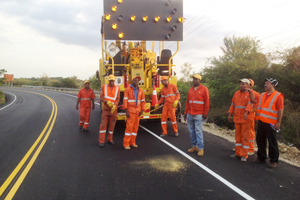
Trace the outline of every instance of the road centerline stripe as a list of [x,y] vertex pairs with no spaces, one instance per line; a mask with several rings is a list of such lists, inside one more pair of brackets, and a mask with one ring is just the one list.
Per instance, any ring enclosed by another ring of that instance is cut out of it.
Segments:
[[170,143],[158,136],[154,133],[148,129],[141,125],[138,125],[142,128],[158,139],[166,144],[185,157],[198,166],[207,172],[214,177],[227,186],[240,195],[246,199],[253,200],[255,199],[238,188],[222,177],[205,166],[198,161],[193,158],[176,147]]
[[[37,145],[38,145],[45,134],[46,131],[48,130],[47,134],[49,133],[50,135],[51,130],[50,132],[48,131],[53,129],[52,128],[56,119],[57,111],[57,106],[55,102],[52,99],[45,95],[38,93],[26,91],[25,92],[37,94],[43,96],[49,100],[51,102],[52,106],[52,111],[48,121],[43,130],[37,139],[34,143],[29,150],[22,159],[17,166],[5,181],[0,188],[0,198],[7,188],[15,178],[29,158],[34,150],[36,149]],[[49,128],[50,122],[51,124],[50,128]],[[40,143],[40,145],[39,148],[41,145]],[[29,162],[27,165],[28,166]],[[52,124],[51,122],[52,120]]]

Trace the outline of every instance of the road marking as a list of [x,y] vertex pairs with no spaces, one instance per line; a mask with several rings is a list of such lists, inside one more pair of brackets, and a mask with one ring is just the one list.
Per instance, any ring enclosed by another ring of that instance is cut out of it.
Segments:
[[1,110],[2,110],[8,107],[13,104],[16,100],[17,99],[16,95],[13,94],[8,92],[3,91],[3,93],[7,93],[13,95],[15,98],[13,102],[6,106],[0,109]]
[[237,193],[246,199],[253,200],[255,199],[253,198],[235,186],[223,178],[219,175],[214,172],[190,156],[179,149],[165,140],[158,136],[154,133],[143,126],[142,125],[138,125],[142,128],[158,139],[160,140],[169,146],[194,163],[214,177],[223,183]]
[[[43,94],[33,92],[25,91],[26,92],[37,94],[46,97],[52,104],[52,111],[49,119],[46,125],[41,133],[37,139],[29,150],[14,170],[6,180],[0,188],[0,197],[7,188],[11,183],[16,176],[20,171],[23,166],[26,162],[36,147],[37,146],[47,130],[48,129],[47,133],[43,140],[29,162],[26,167],[23,171],[20,176],[17,180],[12,188],[9,192],[5,199],[9,199],[13,198],[13,197],[21,184],[25,178],[27,174],[31,168],[40,152],[48,138],[51,132],[57,117],[57,107],[56,103],[52,99],[47,96]],[[49,130],[48,128],[49,126],[50,122],[51,124]]]

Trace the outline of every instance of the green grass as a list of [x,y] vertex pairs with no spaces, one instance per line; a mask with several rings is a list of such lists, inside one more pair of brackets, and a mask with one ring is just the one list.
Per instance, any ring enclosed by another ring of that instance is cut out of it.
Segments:
[[0,90],[0,105],[5,103],[5,96]]

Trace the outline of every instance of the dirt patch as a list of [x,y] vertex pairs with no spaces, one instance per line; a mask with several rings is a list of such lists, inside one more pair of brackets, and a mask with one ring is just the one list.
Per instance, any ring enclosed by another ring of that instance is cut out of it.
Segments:
[[[279,156],[279,160],[280,160],[295,166],[300,167],[300,152],[296,147],[290,146],[286,144],[279,142],[278,142],[280,154]],[[235,130],[224,129],[212,123],[204,123],[203,126],[203,131],[207,132],[211,134],[216,135],[220,137],[224,138],[233,143],[235,142]],[[186,124],[186,123],[182,118],[182,123]],[[255,142],[255,150],[257,150],[257,146]],[[234,149],[234,144],[233,147]]]
[[146,166],[159,171],[170,172],[181,172],[181,171],[186,169],[187,168],[187,164],[184,162],[180,161],[174,157],[172,156],[159,156],[155,157],[149,158],[148,159],[140,161],[136,161],[132,162],[132,164],[137,165]]

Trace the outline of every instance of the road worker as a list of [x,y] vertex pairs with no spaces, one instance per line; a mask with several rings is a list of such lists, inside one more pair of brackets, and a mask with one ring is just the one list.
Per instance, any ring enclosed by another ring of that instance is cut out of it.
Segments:
[[188,129],[190,133],[191,142],[192,144],[192,148],[188,149],[188,152],[197,152],[197,156],[203,156],[204,154],[204,144],[202,128],[203,120],[207,119],[207,114],[208,116],[210,102],[209,99],[209,92],[206,86],[200,84],[201,80],[201,76],[198,74],[194,75],[190,77],[193,78],[193,87],[189,89],[186,103],[185,112],[184,118],[187,122]]
[[257,159],[253,162],[258,163],[266,163],[267,156],[266,151],[267,140],[268,140],[270,163],[269,167],[276,168],[278,164],[279,153],[277,140],[276,135],[280,129],[284,106],[284,96],[274,88],[279,84],[277,80],[273,78],[266,78],[264,87],[266,92],[261,94],[258,104],[257,111],[256,119],[258,122],[258,127],[256,139],[257,144],[258,148],[257,155]]
[[175,113],[178,102],[180,98],[180,94],[177,88],[177,86],[168,82],[168,77],[166,76],[162,76],[161,78],[161,82],[164,87],[162,88],[161,93],[161,97],[158,103],[158,104],[155,105],[155,109],[158,109],[159,105],[164,102],[161,119],[161,124],[163,132],[160,136],[163,137],[167,135],[167,120],[168,116],[170,120],[171,121],[173,130],[175,134],[175,136],[179,136]]
[[232,123],[232,115],[234,112],[233,120],[235,124],[235,137],[236,141],[235,146],[235,154],[230,156],[233,158],[241,158],[241,161],[246,161],[248,157],[248,154],[250,142],[250,134],[251,136],[250,129],[250,124],[253,123],[254,117],[254,115],[252,111],[253,107],[250,99],[249,94],[246,90],[250,86],[250,82],[249,79],[244,78],[240,80],[240,90],[236,92],[235,93],[232,99],[232,102],[229,110],[228,121]]
[[101,90],[100,99],[103,104],[102,105],[102,114],[100,126],[99,131],[99,145],[100,147],[104,147],[105,138],[106,134],[107,126],[109,123],[109,133],[107,137],[107,143],[113,145],[115,144],[113,140],[113,134],[115,126],[117,119],[117,108],[119,103],[120,97],[120,90],[119,86],[115,85],[115,76],[111,74],[111,75],[108,76],[109,83],[102,86]]
[[78,105],[80,102],[80,117],[79,128],[85,130],[83,131],[88,131],[90,114],[91,110],[91,105],[93,110],[94,110],[95,106],[94,102],[95,96],[94,92],[90,87],[89,89],[90,83],[87,79],[85,82],[84,80],[84,88],[80,90],[77,96],[78,97],[76,107],[77,111],[78,109]]
[[123,145],[125,149],[126,150],[130,150],[130,147],[137,148],[139,147],[136,143],[136,139],[138,131],[139,125],[140,117],[143,113],[145,110],[146,105],[144,91],[140,88],[138,86],[139,82],[142,78],[139,76],[137,76],[132,79],[132,84],[128,87],[125,89],[123,101],[123,109],[125,109],[127,118],[126,125],[125,133],[123,141]]
[[[255,115],[256,110],[260,96],[260,93],[257,92],[252,89],[254,85],[254,81],[253,80],[249,78],[250,83],[250,87],[245,90],[248,92],[249,92],[249,96],[252,104],[253,104],[253,111],[252,111],[254,114]],[[248,155],[252,155],[254,154],[255,146],[254,147],[255,141],[255,118],[252,119],[254,119],[252,123],[250,125],[250,144],[249,148]]]

